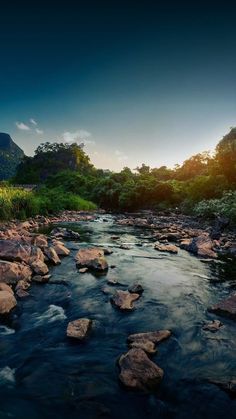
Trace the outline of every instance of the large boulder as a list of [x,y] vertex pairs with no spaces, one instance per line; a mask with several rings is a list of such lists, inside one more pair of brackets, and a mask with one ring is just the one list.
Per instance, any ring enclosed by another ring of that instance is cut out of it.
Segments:
[[138,299],[139,299],[140,295],[137,293],[130,293],[129,291],[117,290],[116,290],[114,294],[111,298],[111,302],[118,308],[121,310],[129,311],[134,309],[133,302]]
[[76,256],[76,264],[78,268],[83,268],[87,267],[88,269],[100,272],[104,272],[108,269],[108,265],[106,260],[104,256],[104,252],[102,249],[94,248],[84,248],[79,250]]
[[1,260],[0,261],[0,282],[4,282],[8,284],[16,284],[21,280],[30,280],[31,276],[32,276],[32,272],[31,268],[27,265],[18,263],[16,262],[12,262]]
[[24,262],[29,265],[30,265],[34,262],[39,260],[44,261],[44,256],[40,248],[35,246],[33,246],[26,244],[21,244],[21,243],[9,240],[0,240],[0,259],[16,262]]
[[32,268],[35,274],[40,275],[46,275],[49,271],[48,267],[47,266],[44,262],[40,260],[36,260],[31,264],[31,268]]
[[[16,305],[17,304],[16,300],[12,291],[9,286],[9,289],[1,290],[1,287],[0,290],[0,314],[3,315],[8,314]],[[6,284],[3,285],[7,286]]]
[[234,293],[227,297],[228,298],[222,300],[216,304],[208,308],[208,311],[217,314],[235,319],[236,319],[236,293]]
[[201,235],[190,240],[188,247],[187,245],[185,249],[192,253],[197,255],[202,258],[217,258],[217,253],[213,250],[214,246],[214,243],[210,237],[208,233],[202,233]]
[[73,338],[80,340],[83,340],[87,335],[92,324],[92,320],[86,318],[82,318],[73,321],[68,324],[67,328],[67,332],[66,332],[68,337]]
[[146,354],[142,349],[138,348],[131,348],[127,353],[122,355],[119,360],[120,373],[119,378],[122,383],[127,387],[132,389],[136,389],[146,391],[155,391],[158,387],[163,377],[163,370],[150,360]]

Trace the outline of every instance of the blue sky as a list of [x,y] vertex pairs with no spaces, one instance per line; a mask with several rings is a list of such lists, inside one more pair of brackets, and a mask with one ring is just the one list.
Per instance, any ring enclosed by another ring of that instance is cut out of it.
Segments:
[[127,165],[134,168],[143,162],[153,167],[165,164],[171,166],[200,151],[212,149],[230,127],[236,125],[236,57],[235,12],[234,7],[226,2],[220,4],[211,2],[170,2],[94,1],[68,2],[61,5],[51,2],[50,6],[43,2],[33,4],[22,2],[12,11],[10,6],[4,5],[0,18],[0,55],[2,59],[0,69],[0,131],[10,133],[13,139],[30,155],[42,141],[85,141],[86,149],[96,166],[118,170]]

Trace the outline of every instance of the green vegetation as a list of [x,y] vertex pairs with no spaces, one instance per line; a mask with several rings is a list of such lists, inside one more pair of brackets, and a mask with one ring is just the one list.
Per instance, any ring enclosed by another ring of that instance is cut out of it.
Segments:
[[224,210],[224,205],[228,208],[226,191],[236,191],[236,128],[232,128],[230,132],[219,142],[213,156],[208,152],[200,153],[189,158],[181,166],[176,165],[174,169],[170,169],[165,166],[157,168],[151,168],[144,164],[132,171],[126,166],[121,172],[117,173],[97,169],[93,167],[83,149],[82,145],[70,144],[45,143],[38,147],[34,157],[26,157],[19,166],[14,181],[18,183],[38,183],[39,191],[34,194],[35,200],[40,202],[39,206],[40,210],[52,212],[63,208],[76,209],[81,205],[77,200],[78,195],[97,204],[98,206],[110,211],[132,211],[142,209],[175,209],[176,207],[185,212],[200,214],[207,213],[207,206],[215,205],[215,209],[208,212],[227,214],[232,218],[235,207],[235,193],[230,195],[232,210]]
[[49,190],[44,187],[37,191],[26,191],[22,189],[7,186],[3,184],[0,188],[0,219],[8,220],[17,218],[20,219],[24,219],[31,216],[35,216],[39,214],[46,215],[54,213],[63,210],[92,210],[96,209],[96,205],[79,197],[80,196],[69,193],[65,193],[62,189],[58,188]]
[[194,209],[195,214],[202,217],[207,218],[215,218],[215,216],[220,215],[225,217],[235,224],[236,222],[236,192],[225,192],[222,198],[209,200],[204,200],[198,203]]

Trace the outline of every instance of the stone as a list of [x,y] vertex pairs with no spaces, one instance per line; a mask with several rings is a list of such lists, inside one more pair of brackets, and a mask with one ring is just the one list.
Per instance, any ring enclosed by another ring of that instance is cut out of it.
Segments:
[[192,238],[188,246],[186,246],[186,250],[202,258],[217,258],[217,253],[213,250],[214,244],[210,237],[208,233],[202,233],[200,236]]
[[52,247],[55,251],[58,256],[68,256],[70,254],[70,250],[65,246],[63,242],[57,241],[53,241],[53,245]]
[[33,246],[26,244],[21,244],[21,243],[9,240],[0,240],[0,259],[15,262],[23,262],[31,266],[32,263],[39,260],[44,261],[44,256],[40,248],[35,246]]
[[156,345],[152,342],[148,340],[136,340],[138,341],[131,342],[129,345],[130,348],[139,348],[143,350],[148,354],[151,355],[157,352],[156,347]]
[[104,253],[102,249],[94,248],[84,248],[79,250],[76,256],[76,264],[78,268],[83,268],[85,267],[93,271],[103,272],[108,270],[108,265],[106,260],[104,256]]
[[88,272],[88,268],[86,266],[85,268],[81,268],[79,269],[79,273],[83,273],[81,274]]
[[135,283],[129,287],[128,290],[131,293],[136,293],[141,295],[144,291],[144,290],[141,284],[137,283]]
[[102,250],[104,251],[104,255],[109,255],[113,254],[113,250],[112,250],[108,248],[103,248]]
[[53,236],[59,238],[63,238],[69,240],[77,240],[80,238],[80,234],[79,233],[69,229],[61,227],[55,227],[51,232],[51,236]]
[[4,282],[8,284],[17,284],[17,282],[23,279],[24,280],[30,280],[31,276],[32,276],[32,272],[31,268],[27,265],[18,263],[16,262],[12,262],[1,260],[0,261],[0,282]]
[[223,322],[222,324],[219,320],[215,320],[208,322],[201,328],[204,330],[212,332],[216,332],[223,326]]
[[142,344],[144,343],[151,342],[155,345],[156,345],[164,340],[168,339],[171,335],[171,331],[167,330],[158,330],[160,331],[149,332],[139,333],[130,335],[127,340],[128,344],[131,345],[135,343],[137,344],[138,343]]
[[55,265],[59,265],[61,262],[54,248],[52,247],[46,247],[48,248],[44,248],[44,253],[50,262],[54,264]]
[[178,253],[178,249],[177,246],[169,244],[163,245],[165,244],[161,244],[157,243],[154,245],[154,249],[159,251],[162,252],[166,252],[174,254],[177,254]]
[[28,292],[21,288],[20,288],[16,290],[16,293],[17,297],[22,298],[28,297],[30,294]]
[[130,250],[131,248],[129,245],[125,244],[121,244],[120,247],[120,249],[126,250]]
[[12,292],[12,289],[11,291],[7,290],[0,290],[0,314],[3,315],[10,313],[10,312],[17,304],[16,300]]
[[11,293],[13,296],[14,294],[14,293],[11,287],[8,285],[4,283],[0,283],[0,291],[5,291]]
[[35,275],[34,277],[33,275],[32,281],[38,283],[48,283],[50,279],[51,275]]
[[111,302],[117,307],[121,310],[125,310],[129,311],[134,309],[133,302],[139,299],[140,295],[135,293],[130,293],[129,291],[117,290],[116,290],[114,294],[111,298]]
[[156,391],[159,385],[162,380],[164,374],[163,370],[150,360],[146,354],[142,349],[138,348],[132,348],[125,354],[121,356],[118,362],[120,369],[120,373],[119,378],[123,385],[131,389],[136,389],[148,392]]
[[43,261],[39,260],[36,261],[31,264],[31,266],[35,274],[42,275],[46,275],[49,271],[47,266]]
[[33,243],[32,244],[41,248],[47,247],[48,245],[48,241],[46,236],[44,235],[38,235],[33,239]]
[[222,300],[216,304],[208,308],[208,311],[217,314],[224,316],[229,317],[236,320],[236,293],[233,293],[228,297]]
[[68,324],[67,328],[67,332],[66,332],[68,337],[73,338],[80,340],[84,340],[87,335],[92,324],[92,320],[86,318],[82,318],[73,321]]

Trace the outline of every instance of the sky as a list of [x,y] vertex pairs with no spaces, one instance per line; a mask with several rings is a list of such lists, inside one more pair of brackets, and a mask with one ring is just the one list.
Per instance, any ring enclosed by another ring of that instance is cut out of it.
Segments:
[[236,42],[235,19],[236,6],[226,1],[141,1],[92,0],[57,2],[27,2],[23,0],[17,4],[1,4],[0,23],[0,131],[9,133],[17,144],[29,155],[33,155],[35,148],[43,141],[76,141],[85,143],[85,149],[96,167],[120,171],[125,165],[133,169],[143,163],[155,167],[165,165],[172,167],[194,154],[206,150],[213,150],[217,143],[236,123]]

